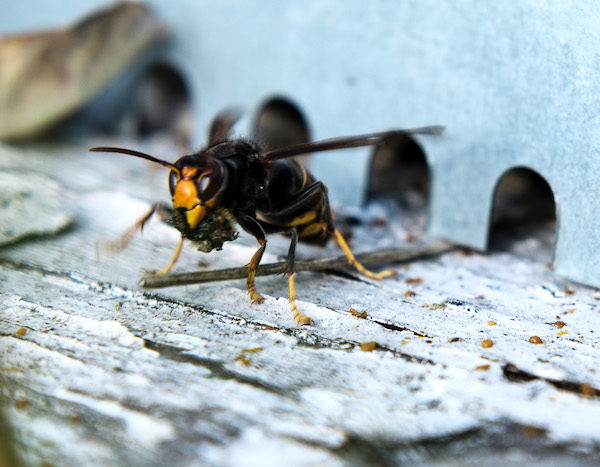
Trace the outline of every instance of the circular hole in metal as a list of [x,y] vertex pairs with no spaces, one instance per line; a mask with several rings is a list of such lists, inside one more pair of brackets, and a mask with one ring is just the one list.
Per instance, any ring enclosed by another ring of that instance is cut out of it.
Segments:
[[[278,96],[267,100],[260,108],[256,115],[253,130],[254,138],[259,144],[263,151],[267,151],[310,141],[310,132],[305,117],[296,105],[286,98]],[[295,159],[302,163],[307,161],[308,156],[300,156]]]
[[555,196],[549,184],[540,174],[533,170],[525,167],[518,167],[509,170],[503,174],[496,186],[494,196],[488,244],[489,249],[493,250],[510,251],[526,257],[547,262],[552,261],[554,250],[556,226],[557,221]]
[[172,66],[165,63],[155,63],[148,68],[144,74],[136,91],[130,123],[135,135],[142,138],[152,137],[158,134],[165,134],[175,139],[179,144],[188,145],[191,138],[191,102],[189,88],[181,73]]

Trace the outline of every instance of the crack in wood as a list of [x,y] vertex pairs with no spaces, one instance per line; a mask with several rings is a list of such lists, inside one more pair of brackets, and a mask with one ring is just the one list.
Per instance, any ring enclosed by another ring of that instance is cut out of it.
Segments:
[[[114,448],[118,446],[119,455],[126,464],[144,462],[151,462],[154,453],[138,449],[129,442],[127,437],[123,436],[124,422],[117,417],[112,417],[87,405],[36,389],[28,384],[24,384],[13,379],[3,378],[1,382],[3,390],[0,394],[0,407],[12,405],[19,410],[27,410],[27,415],[31,420],[40,419],[51,419],[59,427],[61,423],[75,430],[82,439],[93,439],[105,443]],[[13,436],[14,446],[51,464],[63,464],[68,454],[54,449],[52,442],[42,440],[42,444],[32,443],[30,439],[25,439],[21,436]],[[113,401],[128,409],[145,411],[144,408],[130,406],[122,401]],[[70,392],[96,399],[89,394],[70,388]],[[16,394],[20,399],[17,403]]]
[[225,367],[225,361],[209,359],[190,354],[186,350],[172,345],[161,343],[143,337],[145,347],[151,350],[158,352],[161,357],[174,361],[200,366],[210,371],[212,376],[223,380],[233,380],[239,383],[244,384],[276,394],[296,399],[295,388],[281,388],[259,379],[250,377],[230,370]]
[[[308,337],[301,337],[293,333],[285,333],[298,339],[298,345],[315,349],[324,349],[350,351],[360,349],[361,343],[356,341],[341,339],[327,339],[320,336],[312,335],[313,340]],[[405,353],[379,343],[376,343],[375,350],[391,353],[395,357],[397,357],[411,363],[415,363],[431,365],[438,365],[434,360]]]
[[556,461],[559,457],[570,463],[576,461],[594,461],[600,450],[600,446],[596,446],[586,452],[582,452],[579,446],[575,444],[557,442],[549,438],[545,429],[536,426],[504,422],[485,424],[458,432],[440,436],[423,438],[407,442],[365,437],[354,434],[350,435],[340,447],[334,450],[339,457],[355,465],[387,466],[425,464],[442,460],[444,464],[454,465],[453,460],[458,460],[457,466],[465,462],[465,452],[469,453],[467,459],[472,459],[468,464],[478,465],[487,460],[498,461],[499,457],[510,451],[512,456],[519,450],[539,460]]
[[73,221],[70,222],[58,230],[51,232],[33,232],[21,235],[17,238],[13,240],[0,243],[0,250],[17,247],[27,243],[38,241],[44,242],[61,236],[69,234],[76,230],[76,223]]
[[521,369],[511,363],[506,363],[502,368],[503,374],[508,381],[519,383],[524,383],[536,380],[546,382],[558,389],[584,396],[589,397],[600,397],[600,389],[594,387],[587,383],[583,383],[566,380],[560,380],[539,376]]
[[409,328],[376,318],[370,316],[366,318],[369,321],[379,325],[389,330],[400,332],[409,332],[418,337],[433,338],[433,337],[426,334],[422,332],[415,331]]
[[[0,332],[0,338],[10,338],[18,340],[29,343],[40,348],[48,351],[53,353],[57,353],[75,361],[85,364],[90,363],[85,360],[76,356],[74,351],[66,349],[53,348],[30,339],[25,336],[23,336],[13,333]],[[36,329],[34,330],[37,332],[46,332]]]
[[[338,338],[334,339],[326,338],[313,333],[308,333],[304,327],[302,328],[275,327],[258,322],[226,315],[222,315],[211,312],[201,307],[201,311],[210,313],[220,317],[226,316],[227,319],[236,320],[238,325],[242,327],[249,324],[258,329],[269,330],[276,330],[281,333],[296,339],[298,345],[319,349],[325,348],[333,350],[343,350],[348,351],[356,348],[360,348],[360,342]],[[437,365],[433,360],[397,351],[395,349],[378,344],[378,350],[389,352],[396,356],[413,363],[423,363],[431,365]],[[144,297],[150,297],[156,300],[163,301],[173,304],[194,309],[198,306],[184,301],[179,300],[153,293],[143,292]],[[430,337],[424,334],[421,334],[407,328],[392,325],[391,323],[377,321],[369,317],[367,320],[374,323],[395,331],[408,331],[420,337]]]

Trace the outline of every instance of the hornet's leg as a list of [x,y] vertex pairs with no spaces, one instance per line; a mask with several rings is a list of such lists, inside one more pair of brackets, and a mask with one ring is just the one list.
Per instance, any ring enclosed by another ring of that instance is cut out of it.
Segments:
[[384,270],[378,273],[374,273],[366,268],[356,260],[347,243],[341,234],[337,229],[334,229],[334,234],[337,241],[339,245],[348,259],[349,263],[354,267],[361,273],[366,276],[373,279],[380,280],[385,278],[390,277],[396,276],[396,272],[392,270]]
[[292,236],[290,246],[288,252],[288,262],[287,267],[288,279],[289,301],[293,316],[299,325],[307,325],[313,322],[309,316],[301,315],[296,303],[295,286],[294,278],[295,274],[294,266],[295,260],[295,250],[298,236],[296,228],[293,228],[291,232]]
[[116,253],[121,251],[128,246],[136,232],[138,231],[142,232],[145,225],[156,212],[161,218],[168,218],[172,214],[170,209],[165,203],[154,203],[146,213],[129,228],[117,239],[113,241],[102,242],[100,246],[109,253]]
[[174,266],[178,260],[182,249],[183,243],[183,236],[181,236],[175,251],[168,265],[164,268],[153,273],[156,275],[163,275],[169,273]]
[[263,298],[257,291],[255,285],[255,274],[264,252],[265,251],[267,242],[264,230],[255,218],[247,215],[239,215],[236,219],[241,227],[256,238],[259,244],[259,248],[252,257],[248,265],[247,288],[250,298],[253,303],[263,303]]
[[256,270],[260,262],[266,247],[266,243],[267,243],[265,238],[257,238],[260,246],[251,259],[250,263],[248,265],[247,290],[249,294],[251,301],[258,304],[263,302],[263,298],[257,291],[255,285],[255,276]]
[[[103,243],[102,247],[108,251],[114,253],[121,251],[131,242],[136,231],[142,232],[145,225],[154,214],[158,214],[162,220],[172,217],[172,211],[165,203],[154,203],[151,207],[145,214],[120,236],[117,240]],[[164,268],[154,273],[158,275],[167,274],[173,267],[179,258],[183,243],[183,237],[180,237],[180,239],[173,256],[168,265]]]

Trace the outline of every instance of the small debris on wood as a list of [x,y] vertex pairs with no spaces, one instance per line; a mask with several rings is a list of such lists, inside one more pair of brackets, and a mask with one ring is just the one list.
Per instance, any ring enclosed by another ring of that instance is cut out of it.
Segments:
[[244,365],[244,366],[248,366],[251,364],[252,360],[249,356],[248,358],[244,353],[242,353],[240,354],[234,358],[234,361],[238,361]]
[[481,341],[481,346],[484,348],[491,348],[494,344],[492,340],[490,339],[485,339]]
[[19,409],[23,409],[29,406],[29,402],[27,399],[23,398],[19,398],[15,400],[14,404],[15,408]]
[[582,383],[581,386],[581,395],[585,396],[586,397],[591,397],[596,395],[597,390],[591,386],[592,385],[586,383]]
[[527,437],[528,438],[536,438],[547,435],[547,430],[544,429],[536,426],[530,425],[528,425],[523,427],[523,435]]
[[20,327],[15,333],[19,336],[25,336],[27,332],[27,329],[23,327]]
[[405,235],[404,239],[406,243],[413,243],[417,241],[418,237],[413,234],[409,234],[411,233]]
[[373,218],[369,223],[369,226],[375,228],[382,228],[387,226],[389,221],[385,218],[381,217],[375,217],[377,218]]
[[529,342],[533,344],[542,344],[544,343],[540,337],[538,336],[532,336],[529,338]]
[[405,283],[413,285],[417,285],[422,283],[422,279],[418,277],[414,277],[416,278],[407,278],[405,279]]
[[261,347],[254,347],[256,348],[243,349],[239,355],[234,358],[234,361],[238,361],[244,365],[245,366],[249,366],[253,359],[246,354],[254,354],[262,351],[264,349]]
[[566,326],[566,323],[562,321],[558,320],[560,321],[557,321],[553,324],[559,329],[560,329]]
[[80,415],[76,414],[70,414],[68,418],[69,422],[70,422],[73,424],[78,425],[82,423],[83,422],[83,418]]
[[358,318],[365,319],[369,316],[368,315],[366,311],[360,312],[353,308],[349,308],[349,313]]
[[377,345],[376,342],[372,341],[368,341],[370,342],[364,342],[360,343],[360,349],[365,352],[369,352],[374,351]]
[[478,371],[487,371],[490,369],[491,365],[489,364],[483,364],[475,367],[474,369]]

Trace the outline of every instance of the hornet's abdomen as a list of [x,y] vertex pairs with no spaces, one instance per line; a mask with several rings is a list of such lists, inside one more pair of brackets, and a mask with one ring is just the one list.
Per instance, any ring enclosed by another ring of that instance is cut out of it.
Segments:
[[268,199],[272,201],[269,206],[257,206],[257,218],[263,222],[280,230],[295,227],[298,232],[298,239],[303,242],[320,243],[325,243],[334,230],[333,217],[329,204],[327,190],[324,184],[318,181],[303,167],[294,160],[282,160],[271,163],[268,167],[267,178]]

